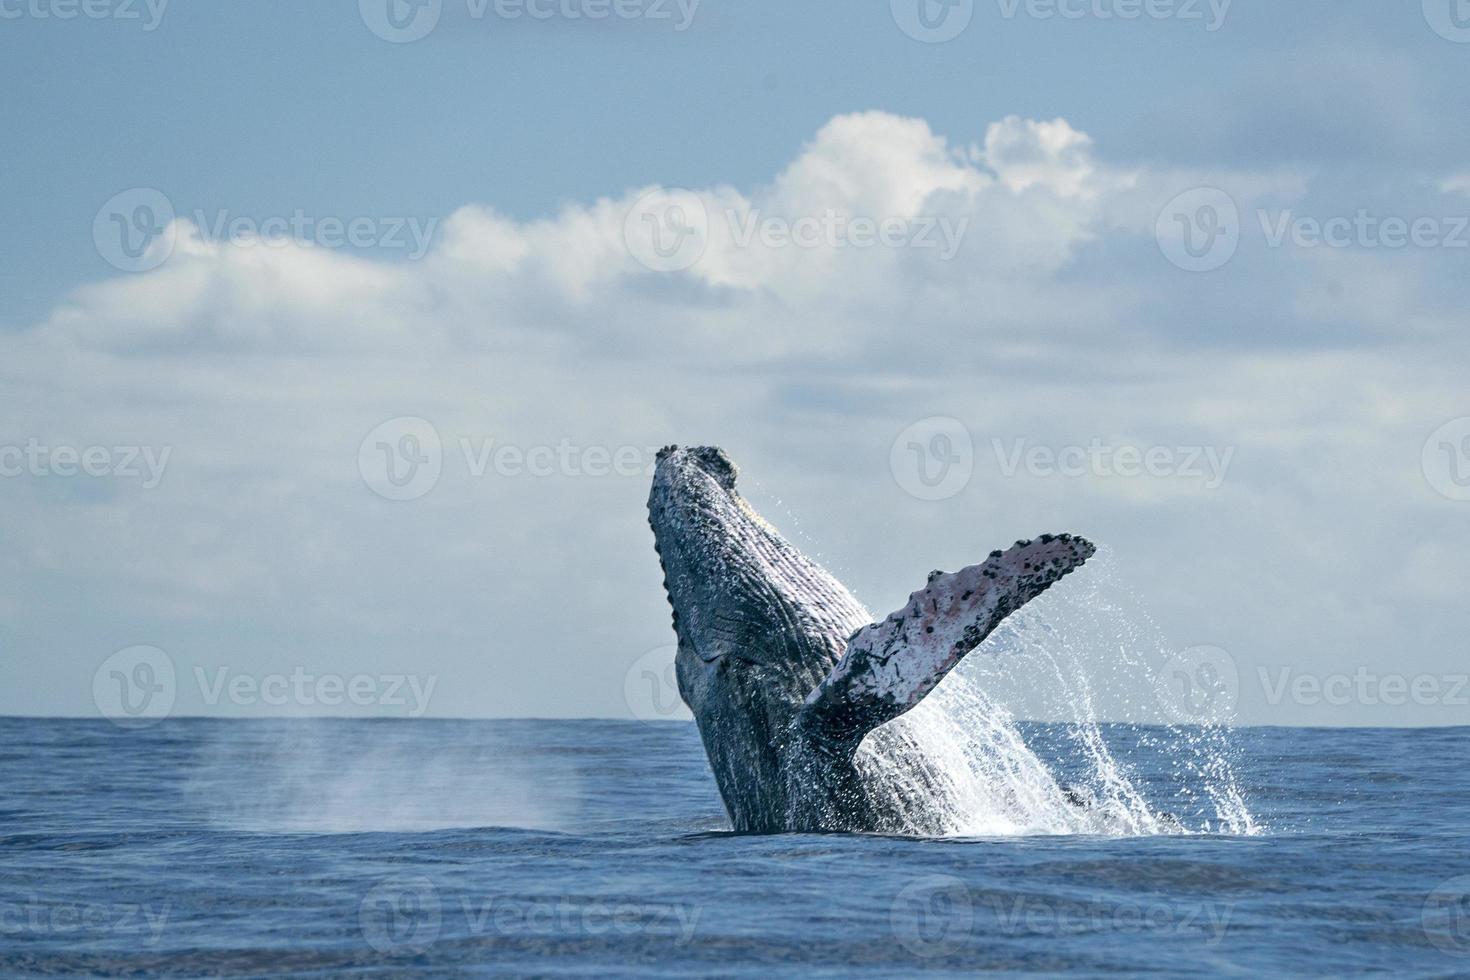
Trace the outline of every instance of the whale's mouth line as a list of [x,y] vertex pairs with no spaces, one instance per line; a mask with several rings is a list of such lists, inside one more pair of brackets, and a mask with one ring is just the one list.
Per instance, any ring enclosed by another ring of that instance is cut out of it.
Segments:
[[[747,625],[738,618],[723,614],[715,596],[689,595],[691,574],[722,589],[736,586],[731,579],[740,563],[731,556],[720,556],[721,549],[771,529],[736,489],[736,467],[720,448],[666,446],[658,452],[654,488],[648,504],[648,523],[654,534],[665,597],[673,611],[673,626],[697,661],[705,666],[738,663],[760,665],[761,659],[742,649],[738,638],[746,634]],[[745,588],[755,585],[742,578]]]

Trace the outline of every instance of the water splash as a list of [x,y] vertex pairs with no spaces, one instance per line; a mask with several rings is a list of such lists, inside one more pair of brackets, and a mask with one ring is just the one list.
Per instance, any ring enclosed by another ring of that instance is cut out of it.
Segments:
[[[902,817],[908,833],[954,836],[1006,836],[1030,834],[1129,836],[1184,833],[1255,834],[1262,832],[1241,794],[1228,727],[1160,723],[1162,713],[1155,697],[1155,665],[1167,662],[1172,652],[1158,628],[1122,584],[1105,553],[1089,564],[1089,573],[1036,600],[1011,618],[916,708],[868,736],[857,764]],[[1165,773],[1144,781],[1137,772]],[[1018,714],[1047,722],[1017,722]]]

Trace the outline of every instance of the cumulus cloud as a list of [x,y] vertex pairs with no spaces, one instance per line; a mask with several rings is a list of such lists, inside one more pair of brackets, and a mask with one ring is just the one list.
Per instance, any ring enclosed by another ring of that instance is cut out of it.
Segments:
[[[670,635],[643,514],[649,448],[669,442],[723,442],[746,470],[741,483],[800,544],[825,559],[882,613],[931,569],[972,562],[999,543],[1048,529],[1087,532],[1112,546],[1117,566],[1180,643],[1210,642],[1233,650],[1247,676],[1253,663],[1377,663],[1390,650],[1442,664],[1444,545],[1422,545],[1388,577],[1378,572],[1407,536],[1468,543],[1420,469],[1427,433],[1466,409],[1460,377],[1440,355],[1461,324],[1427,258],[1270,250],[1244,235],[1238,256],[1214,273],[1190,273],[1168,262],[1153,237],[1158,214],[1179,193],[1204,185],[1227,188],[1247,224],[1255,209],[1303,199],[1312,176],[1301,172],[1120,167],[1067,121],[1006,118],[952,143],[921,120],[871,112],[833,118],[764,186],[679,189],[704,213],[697,259],[675,270],[651,269],[628,231],[642,200],[675,191],[647,186],[523,222],[471,203],[446,218],[420,261],[382,261],[305,244],[221,243],[182,217],[171,256],[155,271],[81,287],[39,324],[0,339],[1,445],[171,447],[162,482],[29,476],[0,480],[7,567],[0,595],[20,657],[61,657],[75,683],[6,708],[86,711],[93,666],[114,649],[148,641],[169,649],[182,664],[308,665],[344,672],[385,665],[443,675],[431,714],[624,714],[623,671]],[[1218,488],[1192,478],[1008,472],[996,444],[1058,449],[1098,440],[1112,447],[1231,450],[1233,459]],[[364,485],[358,451],[374,426],[401,415],[429,419],[443,442],[442,476],[422,499],[391,503]],[[960,494],[938,503],[910,497],[889,468],[897,433],[928,415],[959,418],[974,436],[973,476]],[[588,448],[629,450],[640,461],[621,474],[499,472],[483,462],[501,448],[564,447],[581,468]]]

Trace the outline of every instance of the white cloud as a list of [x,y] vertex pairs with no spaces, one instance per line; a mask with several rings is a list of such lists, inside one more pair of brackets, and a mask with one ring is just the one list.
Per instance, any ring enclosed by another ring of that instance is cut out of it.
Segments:
[[992,168],[1006,187],[1014,191],[1023,191],[1036,184],[1064,197],[1077,197],[1089,194],[1089,179],[1095,173],[1091,158],[1092,141],[1086,135],[1075,130],[1063,119],[1041,122],[1010,116],[988,129],[983,152],[976,152],[977,158]]
[[1460,173],[1447,176],[1438,182],[1439,189],[1445,193],[1457,193],[1470,195],[1470,173]]
[[[145,641],[167,647],[181,663],[308,662],[324,670],[399,659],[443,676],[435,714],[621,714],[622,669],[667,638],[667,616],[643,516],[643,477],[473,477],[458,443],[652,447],[669,441],[727,443],[761,504],[784,500],[769,516],[886,611],[929,569],[976,560],[997,543],[1047,529],[1089,532],[1107,543],[1179,642],[1221,644],[1247,666],[1291,653],[1367,663],[1400,649],[1433,662],[1442,625],[1414,605],[1415,581],[1445,575],[1454,551],[1422,548],[1387,580],[1375,572],[1405,537],[1430,533],[1464,543],[1463,516],[1417,472],[1423,437],[1469,407],[1443,340],[1455,325],[1379,257],[1248,255],[1205,277],[1170,266],[1150,237],[1162,204],[1191,185],[1228,186],[1242,209],[1302,192],[1298,174],[1117,170],[1067,121],[1000,120],[969,150],[954,148],[921,120],[865,112],[832,119],[767,186],[695,188],[711,227],[702,258],[683,273],[642,267],[623,241],[625,217],[647,187],[524,223],[469,205],[447,218],[423,260],[390,264],[309,246],[222,246],[181,221],[175,254],[156,272],[86,285],[34,329],[0,338],[0,443],[171,445],[174,459],[160,488],[56,478],[0,480],[8,574],[0,606],[19,610],[20,657],[59,656],[77,680],[47,695],[11,692],[0,710],[86,711],[92,667],[114,649]],[[989,453],[991,436],[1058,447],[1100,438],[1118,444],[1235,447],[1224,486],[1001,475]],[[892,438],[929,414],[962,418],[976,435],[976,475],[963,495],[937,505],[906,498],[887,469]],[[420,501],[391,504],[370,494],[357,471],[358,442],[380,421],[405,414],[431,419],[445,442],[444,476]],[[945,219],[966,231],[952,260],[926,247],[739,244],[752,215],[787,221],[829,214],[883,220]],[[1192,313],[1228,321],[1236,305],[1268,304],[1287,321],[1370,317],[1383,344],[1233,343],[1199,332]],[[1327,264],[1344,289],[1328,295],[1316,288]]]

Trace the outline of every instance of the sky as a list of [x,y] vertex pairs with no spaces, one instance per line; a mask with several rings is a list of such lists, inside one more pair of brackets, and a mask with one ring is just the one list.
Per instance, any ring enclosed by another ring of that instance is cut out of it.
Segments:
[[[906,0],[866,4],[640,0],[379,0],[190,5],[140,0],[0,0],[0,216],[0,714],[108,716],[136,725],[167,714],[678,718],[667,675],[673,637],[644,506],[654,449],[669,443],[725,446],[753,503],[883,617],[935,568],[956,569],[1015,539],[1064,529],[1095,539],[1103,555],[1029,609],[1021,625],[1062,636],[1063,654],[999,636],[980,653],[1005,667],[1008,707],[1045,717],[1089,687],[1104,718],[1298,725],[1470,725],[1463,591],[1470,555],[1470,275],[1470,11],[1462,1]],[[1066,659],[1070,695],[1044,667],[1053,654]]]

